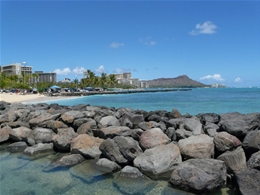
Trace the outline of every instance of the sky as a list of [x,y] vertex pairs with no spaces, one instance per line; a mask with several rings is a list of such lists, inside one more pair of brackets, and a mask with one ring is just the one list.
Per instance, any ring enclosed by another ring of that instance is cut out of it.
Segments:
[[9,1],[1,0],[1,65],[26,62],[27,66],[33,66],[33,71],[56,72],[58,81],[67,78],[74,79],[83,77],[83,73],[88,69],[99,75],[103,72],[107,74],[131,72],[133,77],[142,80],[150,80],[160,78],[172,78],[182,75],[186,75],[192,79],[205,84],[219,83],[232,87],[260,86],[260,1],[144,1],[28,1]]

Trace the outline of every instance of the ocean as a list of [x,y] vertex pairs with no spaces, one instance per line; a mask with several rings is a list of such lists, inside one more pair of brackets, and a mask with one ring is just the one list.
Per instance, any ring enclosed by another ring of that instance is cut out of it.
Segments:
[[[47,103],[58,103],[62,105],[70,105],[87,104],[119,108],[122,107],[129,107],[129,108],[149,111],[154,110],[165,110],[170,111],[174,108],[178,109],[181,114],[188,114],[195,115],[201,113],[219,113],[236,112],[245,113],[260,112],[260,88],[219,88],[217,89],[193,89],[190,91],[160,92],[152,93],[124,94],[120,95],[96,95],[49,102]],[[49,155],[47,158],[31,159],[21,154],[12,154],[5,150],[5,146],[0,144],[0,195],[38,195],[61,194],[76,195],[80,194],[115,195],[125,194],[114,185],[113,180],[117,175],[105,175],[97,177],[93,180],[89,181],[84,180],[72,174],[67,170],[61,170],[50,172],[43,171],[55,157],[54,155]],[[169,187],[168,181],[156,181],[156,183],[151,190],[144,194],[151,195],[163,194],[184,195],[189,195],[193,194]],[[214,195],[219,195],[226,194],[233,195],[238,193],[232,187],[228,186],[227,187],[209,194]],[[126,185],[134,185],[130,183]]]

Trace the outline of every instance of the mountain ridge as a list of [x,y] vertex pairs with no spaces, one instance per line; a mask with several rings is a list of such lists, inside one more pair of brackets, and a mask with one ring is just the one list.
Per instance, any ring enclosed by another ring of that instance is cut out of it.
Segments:
[[150,88],[159,88],[157,87],[170,88],[176,87],[183,88],[189,88],[204,87],[208,87],[209,85],[204,84],[197,81],[191,79],[186,75],[181,75],[174,78],[159,78],[151,80],[146,80],[146,81],[149,85]]

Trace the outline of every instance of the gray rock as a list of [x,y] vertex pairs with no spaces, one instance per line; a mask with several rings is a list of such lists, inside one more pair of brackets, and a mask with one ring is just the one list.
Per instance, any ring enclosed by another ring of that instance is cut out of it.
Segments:
[[176,132],[174,127],[170,127],[166,130],[165,134],[173,141],[176,141],[177,137]]
[[190,191],[201,194],[201,193],[208,192],[217,188],[223,187],[226,183],[227,174],[226,173],[226,167],[223,161],[212,159],[190,159],[188,160],[183,162],[173,170],[170,180],[170,183],[178,187],[187,191]]
[[179,140],[179,142],[178,142],[181,153],[183,157],[188,159],[191,158],[210,158],[214,156],[214,147],[213,138],[210,137],[204,134],[203,134],[196,136],[192,136],[188,138]]
[[22,152],[29,146],[25,143],[27,142],[19,141],[21,142],[16,142],[7,146],[7,150],[12,153],[21,152]]
[[7,141],[9,138],[9,133],[11,132],[12,128],[8,126],[4,126],[6,127],[0,128],[0,143]]
[[219,127],[219,126],[213,123],[206,123],[204,127],[204,132],[211,137],[214,137],[216,135],[220,128]]
[[98,129],[95,131],[93,131],[95,137],[96,136],[104,139],[108,138],[112,138],[116,136],[130,136],[132,134],[132,130],[128,127],[124,126],[109,126],[109,127]]
[[243,137],[250,131],[254,130],[258,128],[260,123],[260,113],[241,114],[236,112],[232,113],[229,113],[220,115],[221,117],[221,119],[219,123],[221,130],[225,131],[237,137]]
[[74,132],[75,131],[71,128],[61,128],[56,131],[58,132],[57,134],[53,136],[52,140],[55,147],[58,149],[62,151],[70,151],[70,147],[72,139],[75,138],[78,134]]
[[254,131],[250,131],[246,136],[243,141],[243,146],[247,154],[251,154],[256,152],[260,150],[260,130],[256,130]]
[[51,129],[44,128],[38,127],[37,127],[33,130],[32,135],[33,133],[33,137],[36,143],[48,143],[52,142],[52,139],[55,134]]
[[57,130],[61,128],[68,128],[68,126],[64,123],[61,121],[53,120],[50,120],[43,122],[41,127],[43,127],[51,129],[56,133],[57,133]]
[[229,173],[231,173],[235,172],[240,171],[247,168],[246,161],[246,157],[243,149],[241,148],[243,147],[239,147],[232,151],[228,151],[224,153],[217,157],[218,160],[220,160],[224,161],[226,166]]
[[38,126],[42,126],[45,125],[41,123],[43,123],[50,120],[55,120],[61,115],[59,114],[53,114],[55,115],[50,114],[45,112],[47,111],[43,112],[45,114],[39,113],[38,112],[37,117],[30,119],[29,122],[30,127],[33,128]]
[[154,128],[144,131],[140,137],[140,146],[145,149],[147,149],[152,148],[156,146],[170,143],[170,138],[166,136],[160,128]]
[[102,158],[100,159],[96,162],[96,167],[100,170],[110,172],[114,172],[119,170],[120,169],[122,168],[116,163],[105,158]]
[[247,163],[248,168],[251,168],[256,169],[260,171],[260,151],[259,151],[255,153],[251,155],[251,156]]
[[30,147],[27,147],[24,151],[25,154],[30,155],[35,155],[48,153],[52,153],[53,151],[53,143],[49,143],[43,144],[44,143],[39,143]]
[[104,140],[102,144],[101,144],[99,148],[103,155],[110,160],[120,164],[126,164],[128,163],[127,159],[124,158],[120,151],[118,146],[113,139],[107,138],[109,139]]
[[92,132],[97,130],[97,128],[96,121],[92,119],[89,120],[85,123],[80,126],[77,130],[77,133],[80,134],[87,134],[92,136],[95,134]]
[[74,120],[81,118],[84,118],[85,117],[85,113],[84,113],[80,111],[70,110],[72,111],[68,111],[62,114],[60,118],[61,118],[62,121],[66,124],[73,124]]
[[24,141],[28,142],[28,140],[30,136],[30,135],[32,132],[32,130],[26,127],[21,127],[17,128],[13,128],[9,133],[10,139],[11,139],[15,141]]
[[260,171],[259,171],[255,169],[246,169],[240,172],[236,172],[236,174],[235,175],[239,190],[241,195],[259,195],[260,193]]
[[124,118],[128,118],[131,122],[133,125],[137,125],[142,122],[144,121],[143,115],[140,115],[129,112],[126,112],[121,119],[123,122],[124,120]]
[[97,158],[101,155],[101,151],[99,149],[100,144],[103,142],[103,139],[98,138],[85,134],[81,134],[76,137],[72,139],[71,144],[71,153],[76,154],[80,154],[86,158],[88,159],[93,158],[93,159]]
[[240,140],[236,137],[226,132],[219,132],[221,133],[217,133],[214,137],[214,143],[217,150],[222,152],[226,151],[231,150],[240,146],[241,144]]
[[106,116],[100,119],[102,120],[99,121],[99,125],[102,129],[102,127],[115,126],[120,126],[120,122],[119,121],[116,117],[112,116]]
[[142,172],[146,175],[152,178],[162,178],[169,179],[172,171],[182,160],[181,159],[181,155],[178,146],[172,143],[170,143],[166,145],[160,145],[150,149],[145,150],[144,153],[136,157],[134,161],[134,166],[136,167]]
[[214,124],[218,124],[220,120],[220,115],[219,115],[215,113],[205,113],[203,114],[198,114],[197,116],[200,120],[202,123],[203,124],[213,123]]

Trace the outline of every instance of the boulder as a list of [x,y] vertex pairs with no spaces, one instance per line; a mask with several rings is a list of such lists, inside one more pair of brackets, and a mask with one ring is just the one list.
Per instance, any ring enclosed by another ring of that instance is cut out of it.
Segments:
[[96,136],[104,139],[108,138],[112,138],[116,136],[130,136],[132,134],[132,130],[128,127],[124,126],[111,126],[107,127],[95,130],[94,132],[93,130],[94,136]]
[[144,119],[143,115],[136,114],[129,112],[127,112],[122,116],[121,121],[124,121],[125,118],[128,118],[131,123],[135,126],[144,121]]
[[92,119],[89,119],[89,120],[78,127],[77,132],[79,134],[88,134],[93,136],[93,131],[97,130],[97,128],[96,121]]
[[52,142],[52,138],[55,134],[51,129],[45,128],[37,127],[33,130],[32,135],[33,133],[33,137],[35,141],[35,143],[48,143]]
[[98,138],[85,134],[81,134],[76,137],[72,139],[70,149],[72,154],[80,154],[86,158],[89,159],[89,158],[93,158],[93,159],[97,158],[101,155],[101,151],[99,149],[100,144],[103,142],[103,139]]
[[177,137],[176,132],[174,127],[170,127],[166,129],[168,130],[165,131],[165,133],[172,141],[176,141]]
[[21,152],[22,152],[29,146],[25,143],[27,142],[19,141],[21,142],[16,142],[11,144],[7,146],[7,150],[12,153]]
[[65,124],[73,124],[74,120],[76,119],[83,118],[85,117],[85,113],[84,113],[80,111],[70,110],[72,111],[68,111],[62,114],[60,118]]
[[38,126],[41,127],[45,125],[41,123],[43,123],[50,120],[55,120],[60,116],[59,112],[58,114],[54,114],[54,115],[44,112],[44,114],[40,113],[39,113],[36,115],[37,117],[30,119],[29,122],[30,127],[33,128]]
[[48,128],[51,129],[56,133],[57,133],[57,129],[62,128],[68,128],[68,126],[64,123],[61,121],[53,120],[49,120],[47,121],[46,121],[42,123],[42,127]]
[[247,164],[248,168],[256,169],[260,171],[260,151],[257,152],[251,155],[250,159],[247,161]]
[[221,117],[221,119],[219,123],[220,129],[223,131],[225,131],[239,138],[239,137],[243,137],[250,131],[254,130],[258,128],[260,123],[260,113],[241,114],[236,112],[232,112],[234,113],[229,113],[220,115]]
[[33,155],[46,154],[46,153],[48,154],[53,152],[53,143],[48,143],[42,144],[44,143],[39,143],[30,147],[27,147],[24,151],[25,154],[29,155]]
[[182,116],[180,112],[175,108],[172,109],[172,110],[168,115],[170,119],[175,118],[181,118]]
[[119,170],[120,169],[122,168],[116,163],[105,158],[102,158],[100,159],[96,162],[96,167],[100,170],[110,172],[114,172]]
[[210,137],[204,134],[203,134],[196,136],[192,136],[188,138],[179,140],[178,145],[180,149],[182,156],[187,159],[192,158],[210,158],[214,156],[214,147],[213,138]]
[[256,131],[252,131],[248,132],[246,136],[243,141],[243,148],[244,148],[246,153],[249,154],[255,153],[256,152],[260,150],[260,130],[254,130]]
[[101,144],[99,148],[102,153],[102,155],[110,160],[115,162],[119,164],[126,164],[128,163],[127,159],[124,158],[120,151],[118,146],[113,139],[107,138],[109,139],[104,140],[102,144]]
[[140,137],[140,145],[143,149],[147,149],[152,148],[156,146],[170,143],[170,141],[171,141],[169,137],[167,137],[160,128],[154,128],[144,131]]
[[0,143],[7,141],[9,138],[9,133],[10,133],[12,129],[10,126],[6,126],[2,128],[0,128]]
[[241,144],[240,140],[236,137],[226,132],[219,132],[221,133],[217,133],[214,137],[214,141],[213,139],[216,149],[219,151],[224,152],[230,150],[234,150],[232,149],[236,148],[241,145]]
[[247,168],[246,161],[246,157],[243,149],[241,148],[243,147],[239,147],[232,151],[227,151],[219,156],[218,157],[217,159],[220,160],[224,161],[228,172],[231,173],[243,170],[243,169]]
[[13,128],[9,133],[10,139],[14,140],[15,141],[24,141],[28,142],[28,140],[30,136],[30,135],[32,132],[32,130],[26,127],[20,127],[16,128]]
[[187,191],[191,191],[200,194],[211,191],[217,188],[223,187],[226,183],[227,174],[226,173],[226,167],[224,162],[219,160],[211,159],[190,159],[179,164],[173,171],[170,179],[170,183],[178,187]]
[[99,121],[99,125],[102,129],[102,127],[115,126],[120,126],[120,122],[119,121],[116,117],[112,116],[106,116],[100,119],[102,120]]
[[220,120],[220,115],[219,115],[215,113],[202,113],[204,114],[199,114],[196,116],[200,119],[201,123],[205,125],[209,123],[218,124]]
[[130,137],[118,136],[117,136],[112,139],[108,139],[103,142],[100,146],[100,150],[101,150],[103,155],[109,159],[116,162],[120,164],[127,164],[132,163],[135,158],[142,153],[142,150],[139,145],[137,141]]
[[145,150],[144,153],[141,154],[135,158],[134,162],[134,166],[136,167],[142,172],[146,175],[152,178],[162,178],[169,179],[172,171],[178,164],[182,161],[180,152],[178,146],[172,143],[170,143],[166,145],[160,145],[150,149]]
[[76,137],[78,134],[74,132],[75,131],[71,128],[61,128],[57,130],[57,134],[54,135],[52,139],[54,145],[58,150],[65,151],[70,151],[70,147],[72,139]]
[[214,137],[217,133],[218,131],[219,133],[219,128],[220,130],[219,126],[213,123],[206,123],[204,127],[204,132],[211,137]]
[[235,175],[239,191],[241,195],[256,195],[260,194],[260,171],[255,169],[246,169],[240,172],[236,172]]

